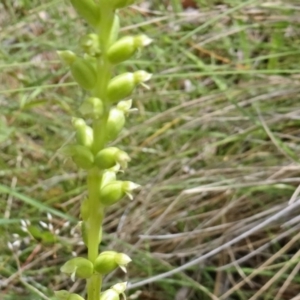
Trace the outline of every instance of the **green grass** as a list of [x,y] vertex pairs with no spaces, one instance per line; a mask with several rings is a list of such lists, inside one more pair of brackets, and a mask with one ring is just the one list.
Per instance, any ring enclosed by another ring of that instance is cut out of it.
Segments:
[[[132,157],[130,167],[123,177],[144,185],[133,202],[125,201],[110,209],[104,224],[105,233],[102,249],[113,249],[128,253],[133,259],[128,279],[134,285],[149,278],[148,283],[129,290],[128,295],[139,295],[138,299],[170,300],[175,299],[241,299],[273,299],[277,300],[292,299],[298,295],[300,288],[299,265],[299,226],[297,221],[291,222],[300,212],[298,205],[293,211],[244,239],[204,261],[171,276],[155,279],[157,275],[173,270],[228,242],[286,208],[289,200],[300,183],[299,155],[300,133],[299,119],[300,107],[300,43],[299,4],[297,0],[274,2],[230,0],[216,1],[194,0],[200,8],[192,13],[182,6],[179,0],[174,1],[152,1],[149,9],[133,8],[122,12],[122,34],[146,33],[156,41],[139,56],[119,67],[118,72],[144,69],[154,73],[150,91],[138,89],[133,98],[139,112],[131,116],[117,144],[122,146]],[[72,138],[71,119],[86,94],[76,86],[67,70],[58,60],[55,51],[65,49],[77,51],[78,40],[89,28],[77,17],[67,1],[3,1],[0,5],[0,149],[0,280],[1,300],[51,299],[53,289],[71,288],[81,294],[84,283],[73,283],[60,274],[59,267],[75,252],[79,255],[85,255],[85,249],[80,243],[80,236],[74,228],[79,214],[80,202],[86,193],[84,172],[78,172],[72,163],[59,155],[56,151]],[[56,238],[40,225],[39,221],[49,222],[46,213],[52,213],[54,230],[60,231]],[[34,240],[21,230],[21,220],[30,220]],[[106,287],[118,279],[125,279],[120,272],[105,281]],[[12,252],[7,245],[21,239],[20,248]]]

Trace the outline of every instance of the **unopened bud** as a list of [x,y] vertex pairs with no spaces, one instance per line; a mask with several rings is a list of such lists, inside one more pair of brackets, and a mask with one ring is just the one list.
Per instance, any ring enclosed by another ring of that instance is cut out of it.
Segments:
[[113,44],[109,49],[107,53],[107,56],[111,63],[116,64],[123,62],[132,57],[137,51],[139,49],[148,45],[152,42],[152,39],[151,39],[145,35],[140,35],[136,36],[127,36],[122,38]]
[[97,4],[92,0],[71,0],[71,2],[73,6],[79,15],[85,19],[91,26],[95,27],[99,24],[100,20],[100,9],[98,4]]
[[123,99],[129,96],[133,91],[135,87],[139,84],[147,81],[151,78],[152,74],[145,72],[147,71],[138,71],[133,73],[129,73],[129,72],[121,74],[115,77],[109,82],[107,90],[107,95],[110,102],[114,103]]
[[91,148],[93,143],[93,129],[89,126],[87,125],[83,119],[73,117],[72,119],[72,123],[74,127],[76,130],[76,139],[79,144],[85,146],[89,148]]
[[76,57],[78,58],[71,64],[71,72],[75,81],[82,87],[85,89],[89,90],[93,89],[96,84],[97,77],[97,73],[95,68],[94,67],[91,62],[86,59],[80,57]]
[[124,111],[121,110],[115,107],[114,107],[110,109],[109,115],[107,121],[106,130],[107,140],[110,141],[116,139],[122,130],[125,124],[126,119],[125,116]]
[[100,193],[100,198],[101,204],[105,205],[107,206],[112,205],[120,201],[126,194],[124,190],[123,189],[123,182],[121,181],[114,181],[101,188]]
[[131,260],[129,256],[123,253],[118,253],[114,251],[104,251],[99,255],[95,261],[94,266],[95,271],[103,275],[107,274],[112,271],[119,267],[125,272],[126,272],[126,268],[127,264],[131,262]]
[[70,66],[76,59],[77,57],[75,53],[71,51],[67,50],[63,50],[65,51],[57,51],[57,53],[59,57],[65,64]]
[[80,44],[84,51],[86,53],[91,56],[96,57],[94,56],[99,56],[100,52],[100,43],[98,34],[92,33],[85,36],[80,39]]
[[82,115],[88,118],[98,119],[102,116],[103,112],[103,102],[98,98],[94,97],[90,97],[85,100],[80,107],[79,110]]
[[126,195],[131,199],[132,199],[132,191],[140,186],[130,181],[114,181],[101,188],[100,193],[100,200],[102,205],[108,206],[112,205],[118,202]]
[[123,169],[127,168],[127,164],[130,160],[130,159],[127,153],[121,150],[116,147],[109,147],[98,152],[96,156],[95,157],[95,165],[99,167],[101,169],[109,169],[113,167],[117,164],[119,164]]
[[89,278],[91,277],[94,271],[94,268],[92,262],[85,258],[81,257],[76,257],[66,262],[61,268],[61,272],[65,273],[71,276],[71,279],[74,281],[76,277],[84,279]]
[[118,267],[118,265],[116,261],[115,262],[115,257],[117,253],[118,252],[112,251],[104,251],[98,256],[94,263],[94,265],[95,271],[103,275],[108,273],[112,271]]

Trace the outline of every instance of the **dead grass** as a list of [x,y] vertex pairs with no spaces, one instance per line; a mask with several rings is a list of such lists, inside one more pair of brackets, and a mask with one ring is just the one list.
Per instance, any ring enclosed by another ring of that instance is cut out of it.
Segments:
[[[131,168],[123,176],[144,185],[133,202],[125,201],[109,210],[105,223],[105,234],[102,249],[118,249],[130,254],[134,260],[129,270],[130,289],[129,299],[151,300],[216,299],[267,300],[300,299],[299,254],[299,189],[300,177],[299,154],[300,70],[299,2],[287,1],[262,3],[258,1],[220,1],[211,5],[206,1],[197,1],[201,9],[191,12],[183,9],[177,16],[160,1],[154,1],[151,7],[136,7],[123,13],[125,33],[146,32],[157,41],[143,55],[118,70],[143,68],[155,74],[150,91],[138,90],[134,98],[139,112],[130,119],[125,131],[117,142],[132,156]],[[59,267],[74,251],[79,255],[85,255],[85,249],[80,243],[80,236],[73,227],[77,224],[70,216],[78,217],[80,201],[85,195],[85,174],[77,171],[70,162],[65,162],[55,151],[71,138],[70,117],[84,96],[78,88],[74,88],[71,77],[60,65],[55,56],[55,49],[75,48],[78,38],[86,29],[69,7],[58,1],[38,1],[27,4],[13,4],[1,13],[0,36],[3,46],[0,53],[1,154],[0,159],[1,193],[0,204],[0,284],[2,291],[0,299],[49,299],[52,290],[66,288],[80,292],[84,286],[83,282],[72,283],[59,273]],[[60,231],[55,243],[41,236],[39,241],[28,240],[27,235],[20,231],[20,219],[30,220],[34,227],[46,232],[39,224],[40,220],[52,224],[51,232]],[[22,244],[12,252],[6,245],[20,239]],[[107,278],[107,285],[124,275],[118,273]],[[53,220],[47,219],[47,212],[52,212]]]

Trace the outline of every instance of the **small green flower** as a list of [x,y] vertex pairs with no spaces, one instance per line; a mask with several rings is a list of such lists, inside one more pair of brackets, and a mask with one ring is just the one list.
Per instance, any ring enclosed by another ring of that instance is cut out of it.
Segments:
[[91,148],[93,144],[93,129],[89,126],[87,125],[83,119],[73,117],[72,119],[72,123],[74,127],[76,130],[76,139],[78,143],[78,144]]
[[148,45],[152,42],[152,39],[151,39],[145,35],[139,35],[137,36],[127,36],[122,38],[116,42],[110,47],[108,51],[107,56],[111,63],[116,64],[120,63],[130,58],[140,49]]
[[113,167],[117,164],[119,164],[123,169],[127,168],[127,164],[130,160],[130,158],[127,153],[121,150],[116,147],[110,147],[105,149],[104,149],[97,153],[95,157],[95,165],[99,167],[101,169],[109,169]]
[[113,181],[101,188],[100,193],[100,200],[102,205],[108,206],[112,205],[118,202],[126,195],[131,199],[133,199],[132,192],[140,186],[140,185],[134,183],[129,181]]
[[116,139],[122,130],[125,124],[126,120],[125,116],[124,111],[121,110],[115,107],[114,107],[110,109],[109,115],[107,121],[106,130],[106,134],[108,142],[109,141]]
[[145,71],[136,71],[138,72],[130,73],[124,73],[115,77],[109,82],[107,90],[107,94],[108,98],[111,103],[114,103],[123,99],[131,95],[131,94],[136,86],[147,81],[151,78],[152,74],[148,73]]
[[118,253],[114,251],[104,251],[99,255],[95,261],[94,266],[95,271],[101,274],[105,275],[119,267],[126,273],[126,268],[127,264],[131,262],[131,260],[129,256],[123,253]]

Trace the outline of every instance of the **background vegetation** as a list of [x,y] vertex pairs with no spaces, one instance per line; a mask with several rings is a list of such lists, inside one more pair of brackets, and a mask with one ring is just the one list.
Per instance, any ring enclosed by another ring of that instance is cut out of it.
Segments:
[[[156,41],[142,55],[120,67],[118,71],[144,69],[155,74],[149,91],[137,89],[133,101],[140,111],[131,117],[119,141],[133,158],[125,177],[144,186],[132,202],[125,200],[118,206],[113,207],[105,221],[105,235],[102,249],[115,249],[130,254],[134,260],[129,269],[129,280],[133,284],[128,292],[130,300],[263,299],[267,300],[300,299],[300,249],[298,188],[300,181],[299,151],[300,128],[300,5],[298,0],[259,1],[255,0],[213,0],[167,1],[151,0],[122,12],[123,34],[145,32]],[[81,292],[81,282],[74,284],[59,272],[59,266],[73,255],[85,255],[85,249],[75,226],[79,211],[79,204],[85,193],[84,173],[78,173],[73,164],[57,154],[57,150],[72,138],[70,120],[85,95],[74,83],[70,75],[58,60],[55,50],[69,49],[76,51],[78,38],[87,32],[87,27],[76,15],[67,1],[55,0],[2,0],[0,6],[0,177],[0,299],[12,300],[50,299],[52,290],[67,288]],[[109,285],[117,278],[125,278],[121,273],[117,273],[104,284]],[[26,224],[34,239],[21,230]]]

